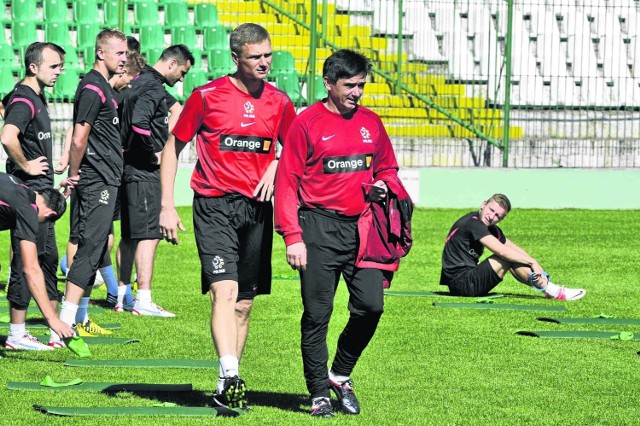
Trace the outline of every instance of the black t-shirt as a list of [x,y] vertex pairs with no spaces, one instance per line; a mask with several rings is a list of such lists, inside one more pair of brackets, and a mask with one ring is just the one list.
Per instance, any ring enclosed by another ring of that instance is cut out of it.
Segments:
[[156,180],[160,177],[156,154],[162,151],[168,137],[168,116],[167,93],[164,87],[165,77],[152,67],[145,66],[141,74],[131,83],[131,87],[126,90],[122,104],[122,131],[123,151],[125,166],[125,180],[132,181]]
[[14,175],[26,182],[32,190],[38,190],[53,186],[54,180],[54,174],[52,160],[52,138],[51,123],[46,101],[42,93],[38,96],[31,87],[23,84],[18,84],[11,93],[11,95],[7,101],[5,116],[5,124],[11,124],[17,127],[20,132],[18,137],[25,159],[30,161],[45,155],[50,168],[44,176],[31,176],[24,172],[8,157],[6,167],[7,173]]
[[14,176],[3,173],[0,173],[0,230],[4,230],[11,229],[13,236],[20,240],[26,240],[36,243],[39,228],[38,215],[38,209],[36,203],[36,196],[35,192],[25,185],[24,182]]
[[469,268],[475,267],[478,263],[484,251],[484,246],[478,241],[489,234],[497,238],[500,242],[505,243],[506,239],[501,229],[497,226],[488,226],[483,223],[480,218],[477,211],[466,214],[457,220],[451,228],[446,239],[442,256],[442,267],[440,284],[445,285],[454,280],[457,275]]
[[73,118],[74,125],[78,123],[86,123],[92,126],[88,139],[87,147],[81,163],[81,179],[99,179],[107,184],[116,186],[120,185],[123,168],[122,150],[120,136],[120,125],[117,111],[118,107],[113,90],[106,79],[97,70],[90,70],[80,82],[75,96]]

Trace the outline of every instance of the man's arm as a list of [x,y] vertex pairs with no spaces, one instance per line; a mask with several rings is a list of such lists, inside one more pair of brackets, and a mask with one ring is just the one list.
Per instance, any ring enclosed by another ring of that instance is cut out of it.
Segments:
[[57,174],[62,174],[67,168],[69,164],[69,157],[70,153],[71,141],[73,134],[73,125],[70,125],[65,134],[65,138],[63,150],[61,156],[57,159],[56,164],[54,171]]
[[503,243],[492,235],[488,235],[478,240],[481,244],[497,256],[509,262],[524,265],[529,267],[536,273],[541,273],[542,269],[536,260],[532,257],[524,250],[513,243],[509,240],[507,240]]
[[7,155],[20,169],[31,176],[46,175],[49,168],[46,156],[42,156],[30,161],[26,159],[19,140],[20,130],[18,127],[12,124],[5,124],[0,135],[0,139]]
[[68,196],[74,184],[79,181],[80,165],[85,154],[88,143],[88,139],[92,126],[85,122],[75,124],[73,134],[71,139],[71,143],[69,155],[69,165],[68,180],[61,186],[66,186],[65,195]]
[[182,112],[183,108],[181,104],[179,102],[175,102],[169,109],[168,128],[169,133],[171,134],[175,125],[177,122],[181,112]]
[[49,300],[45,287],[44,276],[39,264],[38,259],[37,247],[34,242],[25,240],[20,240],[20,246],[23,264],[24,275],[29,289],[42,313],[46,321],[56,334],[62,338],[71,338],[74,334],[74,330],[66,324],[59,320],[57,313],[53,308]]
[[179,140],[171,133],[162,152],[162,161],[160,167],[161,197],[161,209],[159,223],[161,232],[164,236],[165,240],[174,244],[178,244],[178,238],[177,229],[186,230],[176,210],[174,202],[174,191],[175,179],[178,167],[178,162],[179,154],[187,144]]

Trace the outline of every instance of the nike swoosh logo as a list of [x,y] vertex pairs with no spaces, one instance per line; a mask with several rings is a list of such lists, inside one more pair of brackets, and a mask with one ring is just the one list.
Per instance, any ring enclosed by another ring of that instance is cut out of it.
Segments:
[[324,136],[323,135],[322,140],[325,141],[332,139],[335,135],[336,134],[328,136]]
[[242,128],[248,127],[249,126],[255,124],[255,122],[246,123],[242,122],[240,123],[242,124],[240,124]]

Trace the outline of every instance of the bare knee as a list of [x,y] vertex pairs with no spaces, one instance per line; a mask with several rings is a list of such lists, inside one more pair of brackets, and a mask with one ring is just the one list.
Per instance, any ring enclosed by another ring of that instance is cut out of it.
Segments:
[[235,306],[236,316],[240,319],[244,321],[247,321],[249,317],[252,307],[252,300],[241,300],[237,302]]
[[222,281],[211,284],[210,289],[211,300],[213,304],[233,304],[236,302],[238,293],[237,285],[234,281],[226,280],[227,281]]

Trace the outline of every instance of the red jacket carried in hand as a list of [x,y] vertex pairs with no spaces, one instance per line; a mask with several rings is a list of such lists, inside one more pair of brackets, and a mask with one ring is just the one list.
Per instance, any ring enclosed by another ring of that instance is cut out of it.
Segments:
[[408,254],[412,244],[411,227],[411,218],[413,210],[413,204],[409,195],[396,174],[387,174],[380,177],[388,187],[387,197],[384,203],[367,203],[358,221],[359,245],[356,261],[356,268],[372,268],[386,271],[384,283],[385,288],[389,287],[394,272],[398,270],[400,259]]

